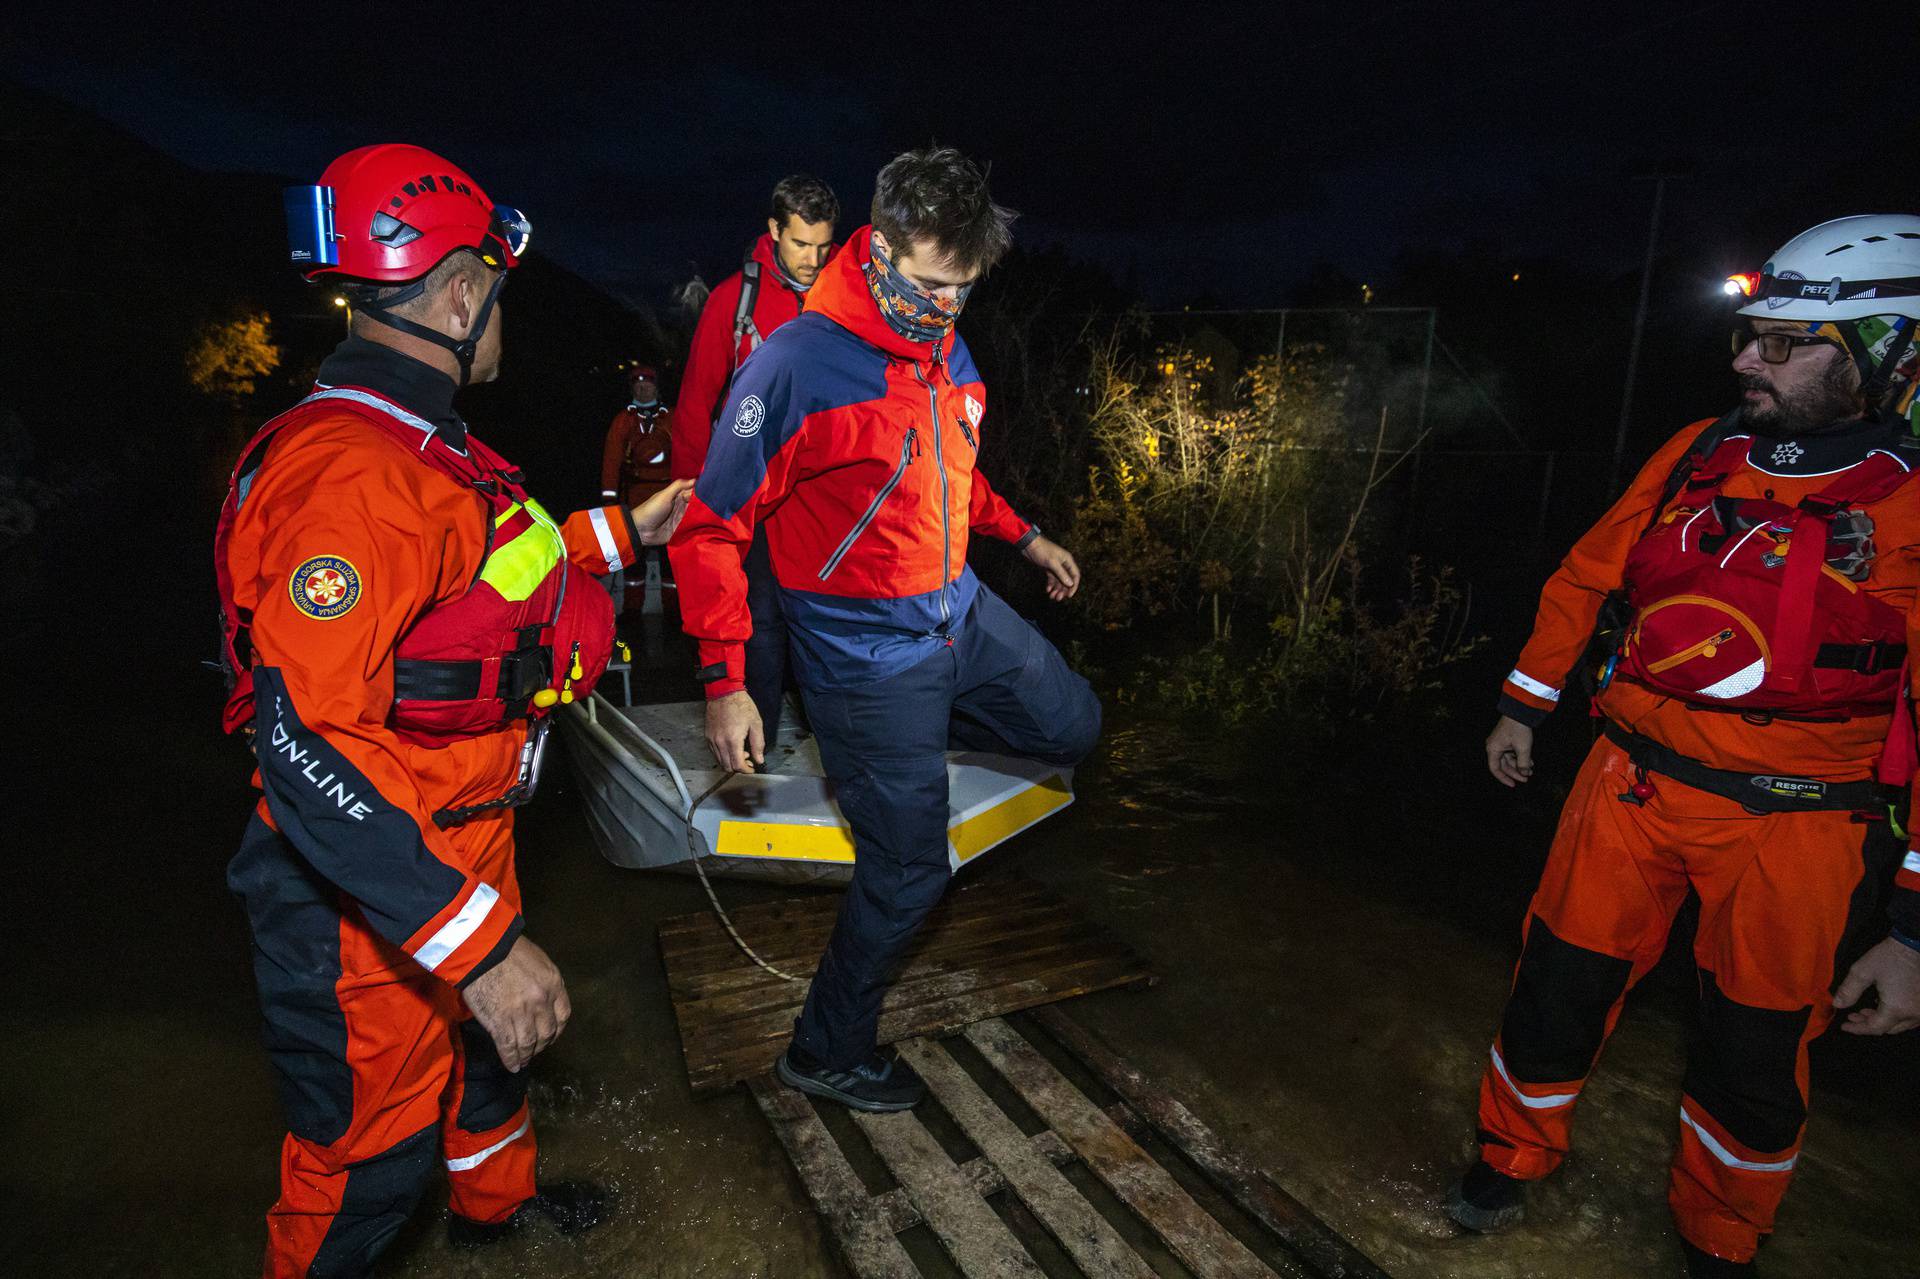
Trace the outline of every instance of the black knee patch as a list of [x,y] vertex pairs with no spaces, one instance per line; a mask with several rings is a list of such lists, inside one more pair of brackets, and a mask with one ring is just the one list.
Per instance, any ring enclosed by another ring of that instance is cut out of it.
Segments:
[[343,1279],[365,1275],[409,1217],[422,1196],[436,1164],[439,1147],[438,1127],[433,1125],[373,1157],[350,1166],[341,1203],[308,1269],[309,1279]]
[[1608,1013],[1625,992],[1632,970],[1631,962],[1574,945],[1560,938],[1536,915],[1531,920],[1526,944],[1502,1025],[1501,1044],[1506,1065],[1513,1078],[1528,1083],[1559,1083],[1579,1081],[1589,1073],[1603,1043]]
[[1758,1153],[1784,1151],[1796,1141],[1808,1113],[1795,1076],[1800,1043],[1810,1018],[1811,1007],[1790,1011],[1760,1009],[1736,1003],[1720,990],[1713,974],[1702,970],[1698,1031],[1690,1050],[1684,1089],[1733,1138]]
[[336,992],[342,969],[339,940],[341,918],[335,889],[324,881],[257,814],[250,822],[228,874],[229,885],[244,901],[253,935],[254,970],[263,1019],[263,1041],[273,1065],[285,1120],[292,1134],[324,1147],[346,1134],[352,1119],[352,1073],[348,1058],[348,1026]]
[[464,1087],[456,1121],[460,1129],[472,1134],[484,1133],[505,1123],[518,1111],[527,1094],[527,1072],[514,1073],[506,1069],[491,1038],[475,1019],[460,1022],[464,1062],[463,1071]]

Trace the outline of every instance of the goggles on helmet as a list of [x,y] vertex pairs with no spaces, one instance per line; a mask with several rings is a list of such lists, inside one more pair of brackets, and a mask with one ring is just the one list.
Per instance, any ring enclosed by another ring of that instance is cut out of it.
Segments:
[[510,206],[495,206],[492,210],[488,233],[489,237],[498,240],[509,256],[509,263],[516,262],[526,252],[531,240],[531,222],[522,211]]
[[1766,364],[1779,365],[1787,362],[1797,347],[1816,345],[1841,346],[1829,337],[1786,331],[1756,331],[1750,322],[1735,325],[1731,337],[1732,353],[1737,356],[1750,344],[1756,344],[1761,358]]
[[287,224],[290,261],[304,269],[339,265],[338,241],[344,238],[334,232],[334,190],[330,186],[307,185],[284,188],[283,200]]

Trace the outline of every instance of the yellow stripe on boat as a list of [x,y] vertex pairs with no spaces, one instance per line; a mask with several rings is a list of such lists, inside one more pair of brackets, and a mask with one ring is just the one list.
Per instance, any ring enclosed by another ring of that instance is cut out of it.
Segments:
[[1072,794],[1061,777],[1056,774],[993,807],[964,820],[950,828],[949,837],[958,860],[961,864],[1025,829],[1071,802]]
[[845,827],[800,824],[722,820],[717,833],[716,852],[725,856],[775,858],[850,863],[855,860],[851,834]]

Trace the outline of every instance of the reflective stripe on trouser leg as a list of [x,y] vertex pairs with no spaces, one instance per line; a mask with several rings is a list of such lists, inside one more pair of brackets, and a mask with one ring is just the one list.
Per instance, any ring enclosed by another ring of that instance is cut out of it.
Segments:
[[1805,813],[1756,818],[1742,855],[1696,866],[1695,882],[1701,898],[1701,921],[1695,944],[1701,989],[1699,1031],[1690,1050],[1668,1198],[1679,1231],[1698,1247],[1729,1260],[1748,1260],[1772,1226],[1796,1165],[1806,1117],[1808,1074],[1807,1046],[1832,1020],[1830,989],[1840,973],[1835,959],[1852,928],[1871,916],[1875,888],[1886,881],[1884,865],[1898,849],[1881,826],[1856,823],[1848,813]]
[[1566,803],[1526,926],[1526,940],[1500,1030],[1480,1083],[1478,1122],[1482,1159],[1504,1174],[1523,1179],[1542,1178],[1558,1166],[1568,1150],[1578,1095],[1619,1015],[1624,995],[1659,960],[1673,917],[1686,895],[1686,877],[1676,858],[1656,849],[1657,799],[1644,808],[1621,804],[1616,797],[1631,781],[1624,753],[1602,740],[1589,755]]
[[442,1102],[442,1146],[449,1184],[449,1206],[454,1213],[471,1220],[488,1223],[503,1220],[534,1194],[537,1147],[526,1096],[526,1074],[507,1071],[492,1041],[475,1019],[461,1021],[454,1033],[455,1068]]

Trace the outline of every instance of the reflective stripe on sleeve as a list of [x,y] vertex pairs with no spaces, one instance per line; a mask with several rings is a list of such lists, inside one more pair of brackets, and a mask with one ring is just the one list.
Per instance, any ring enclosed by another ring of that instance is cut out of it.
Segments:
[[623,567],[623,561],[603,508],[594,508],[589,511],[590,522],[597,538],[601,552],[606,562],[608,572],[617,572]]
[[1532,678],[1516,668],[1508,675],[1508,681],[1529,694],[1557,703],[1561,695],[1561,691]]
[[414,959],[429,971],[433,971],[473,935],[484,923],[499,898],[498,892],[483,881],[477,885],[459,912],[414,953]]
[[1682,1122],[1691,1130],[1714,1157],[1726,1166],[1747,1171],[1774,1173],[1790,1171],[1797,1163],[1797,1154],[1781,1161],[1763,1162],[1742,1159],[1732,1153],[1702,1125],[1691,1116],[1684,1105],[1679,1109]]
[[1497,1047],[1490,1050],[1491,1061],[1496,1071],[1512,1095],[1524,1106],[1531,1109],[1551,1109],[1571,1104],[1579,1098],[1579,1092],[1534,1097],[1521,1092],[1509,1074]]
[[494,1155],[522,1137],[529,1131],[531,1119],[530,1112],[513,1133],[474,1155],[445,1160],[447,1169],[452,1172],[461,1172],[468,1171],[482,1164]]
[[1910,851],[1905,854],[1902,864],[1902,869],[1909,872],[1920,874],[1920,851]]

